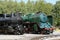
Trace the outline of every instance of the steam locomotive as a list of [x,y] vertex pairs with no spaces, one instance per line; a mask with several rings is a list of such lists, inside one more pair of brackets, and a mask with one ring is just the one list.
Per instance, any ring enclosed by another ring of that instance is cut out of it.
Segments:
[[36,13],[32,13],[22,16],[22,17],[25,23],[24,24],[25,28],[24,29],[26,33],[27,33],[40,34],[48,34],[53,33],[54,28],[52,26],[53,22],[52,24],[53,20],[53,17],[51,16],[47,16],[45,13],[41,12],[40,12],[38,13],[34,14]]
[[0,14],[0,34],[12,34],[17,35],[26,33],[39,34],[48,34],[53,33],[52,20],[50,19],[53,19],[52,16],[46,16],[46,14],[41,12],[42,13],[38,13],[34,14],[36,13],[32,13],[25,15],[21,15],[21,13],[17,13],[5,14]]
[[10,13],[12,14],[0,14],[0,34],[22,34],[23,32],[23,27],[22,23],[23,23],[22,19],[19,13],[13,14],[15,13]]

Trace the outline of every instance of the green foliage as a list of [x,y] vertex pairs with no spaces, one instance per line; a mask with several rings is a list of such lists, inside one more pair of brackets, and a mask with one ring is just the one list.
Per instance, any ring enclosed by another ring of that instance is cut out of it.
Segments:
[[30,13],[40,11],[40,10],[48,14],[51,13],[52,7],[52,5],[48,3],[44,2],[44,0],[36,0],[36,2],[28,0],[28,2],[26,4],[25,2],[21,0],[21,2],[18,2],[15,0],[15,2],[12,0],[7,1],[9,0],[3,0],[5,1],[0,1],[0,13],[9,13],[13,11],[16,12],[16,11],[20,11],[26,14],[26,13]]
[[55,19],[55,23],[58,25],[59,24],[60,26],[60,1],[59,2],[58,0],[54,6],[53,13],[54,11],[55,17],[54,15]]

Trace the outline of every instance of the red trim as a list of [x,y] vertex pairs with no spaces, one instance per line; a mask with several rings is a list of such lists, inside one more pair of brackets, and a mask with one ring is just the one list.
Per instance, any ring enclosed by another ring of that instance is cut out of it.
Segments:
[[54,28],[43,28],[46,30],[54,30]]
[[49,28],[45,28],[45,30],[49,30]]

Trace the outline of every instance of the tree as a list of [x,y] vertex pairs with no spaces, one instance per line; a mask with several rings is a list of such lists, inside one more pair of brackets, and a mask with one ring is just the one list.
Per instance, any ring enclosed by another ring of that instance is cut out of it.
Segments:
[[49,3],[47,3],[43,0],[38,0],[40,1],[36,1],[35,5],[35,9],[36,11],[40,11],[40,10],[48,15],[52,14],[51,13],[51,11],[53,7],[53,5]]
[[60,25],[60,1],[57,1],[55,5],[54,6],[53,12],[55,13],[55,20],[56,22],[55,23]]
[[17,2],[17,0],[13,1],[14,0],[11,0],[7,1],[9,0],[5,0],[1,2],[0,1],[0,5],[2,5],[2,7],[0,7],[1,8],[2,8],[1,12],[2,11],[9,13],[12,11],[16,12],[17,10],[22,12],[26,14],[26,13],[30,13],[34,12],[34,13],[41,10],[42,11],[49,15],[50,13],[51,15],[52,6],[53,8],[52,4],[48,3],[47,3],[43,0],[39,0],[33,1],[27,0],[29,1],[25,3],[23,0],[20,1],[22,2]]

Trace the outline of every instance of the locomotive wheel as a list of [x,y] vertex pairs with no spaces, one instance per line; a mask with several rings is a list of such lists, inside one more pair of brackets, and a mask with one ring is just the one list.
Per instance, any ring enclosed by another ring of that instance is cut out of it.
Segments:
[[12,26],[9,26],[8,29],[9,32],[13,32],[14,30]]
[[14,31],[14,30],[12,26],[8,26],[8,32],[7,30],[8,34],[15,34],[13,33]]
[[14,34],[17,35],[23,35],[23,32],[15,30]]
[[22,35],[23,33],[23,26],[22,25],[18,25],[15,29],[14,34],[17,35]]
[[50,34],[50,31],[49,30],[45,30],[45,34]]

